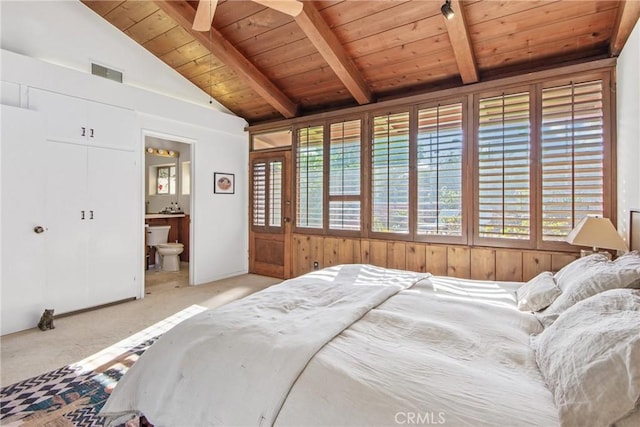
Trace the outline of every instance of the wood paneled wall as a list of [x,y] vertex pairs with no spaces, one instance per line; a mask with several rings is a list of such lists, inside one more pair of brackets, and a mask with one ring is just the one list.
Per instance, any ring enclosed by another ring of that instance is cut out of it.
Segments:
[[389,268],[402,269],[420,272],[429,272],[435,275],[445,275],[462,278],[505,281],[527,281],[543,271],[556,271],[577,258],[579,254],[556,252],[545,252],[529,250],[473,247],[351,238],[330,237],[311,235],[294,234],[292,248],[292,276],[295,277],[313,270],[316,260],[319,268],[348,263],[365,263]]

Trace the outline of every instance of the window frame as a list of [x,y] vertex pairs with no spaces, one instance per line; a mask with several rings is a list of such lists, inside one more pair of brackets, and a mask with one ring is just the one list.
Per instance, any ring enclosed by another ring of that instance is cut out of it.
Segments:
[[[534,85],[521,85],[484,92],[475,93],[473,97],[473,140],[471,145],[473,153],[472,159],[473,181],[473,206],[472,219],[473,223],[471,241],[477,246],[501,247],[527,249],[534,249],[536,245],[535,238],[537,234],[537,216],[533,218],[536,211],[537,177],[535,161],[537,151],[536,147],[537,129],[536,115],[537,107],[537,100],[534,94]],[[515,239],[492,237],[482,237],[479,233],[480,223],[479,207],[480,203],[479,144],[480,115],[479,110],[480,100],[488,98],[513,94],[527,91],[529,95],[529,124],[530,128],[529,145],[529,205],[530,223],[528,239]]]
[[[469,218],[471,214],[471,209],[474,205],[472,198],[471,188],[472,178],[471,169],[469,166],[470,150],[470,129],[472,122],[470,119],[468,97],[464,96],[444,98],[431,102],[418,104],[415,109],[415,127],[414,148],[412,152],[414,177],[415,185],[411,192],[414,199],[413,204],[411,209],[414,213],[413,223],[411,225],[413,232],[413,241],[429,243],[454,244],[467,244],[469,240]],[[457,236],[435,235],[424,235],[418,234],[418,183],[417,164],[418,142],[418,115],[420,110],[433,108],[441,106],[453,105],[454,104],[461,104],[462,145],[461,156],[461,234]]]

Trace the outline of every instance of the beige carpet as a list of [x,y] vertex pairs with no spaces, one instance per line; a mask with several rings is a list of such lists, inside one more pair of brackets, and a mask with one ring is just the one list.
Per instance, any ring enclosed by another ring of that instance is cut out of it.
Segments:
[[43,332],[36,328],[0,337],[1,385],[3,387],[83,359],[194,304],[214,308],[250,294],[281,281],[273,278],[247,274],[198,286],[188,286],[188,265],[183,264],[180,272],[172,273],[149,271],[146,276],[146,294],[144,299],[132,301],[64,317],[58,318],[54,321],[56,328]]

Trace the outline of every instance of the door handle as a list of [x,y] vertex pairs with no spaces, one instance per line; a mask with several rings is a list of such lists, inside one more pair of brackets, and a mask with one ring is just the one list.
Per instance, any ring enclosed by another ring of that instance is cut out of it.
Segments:
[[40,234],[47,230],[44,227],[40,226],[36,226],[35,228],[34,226],[34,231],[36,234]]
[[85,220],[85,212],[83,209],[81,212],[81,220]]
[[81,127],[81,136],[84,136],[82,137],[86,136],[86,129],[85,127]]
[[88,219],[93,220],[94,218],[94,211],[92,210],[88,211],[90,212],[90,218]]
[[90,128],[90,133],[89,135],[92,139],[94,136],[94,129],[92,128]]
[[289,217],[284,217],[283,220],[284,223],[287,223],[291,221]]

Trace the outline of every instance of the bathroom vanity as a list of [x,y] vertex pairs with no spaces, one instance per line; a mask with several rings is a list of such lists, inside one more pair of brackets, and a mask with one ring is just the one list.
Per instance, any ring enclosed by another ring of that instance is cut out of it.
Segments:
[[[189,262],[189,244],[190,238],[189,234],[190,216],[187,214],[145,214],[145,223],[151,226],[170,225],[171,227],[168,237],[168,242],[178,242],[184,244],[184,250],[180,256],[180,260],[184,262]],[[151,259],[153,259],[154,253],[151,253]]]

